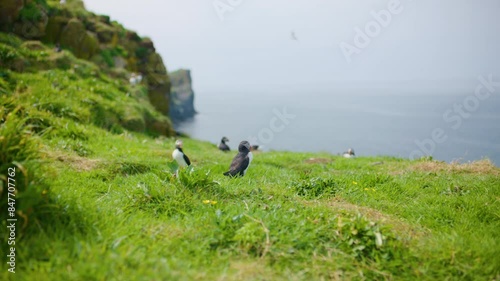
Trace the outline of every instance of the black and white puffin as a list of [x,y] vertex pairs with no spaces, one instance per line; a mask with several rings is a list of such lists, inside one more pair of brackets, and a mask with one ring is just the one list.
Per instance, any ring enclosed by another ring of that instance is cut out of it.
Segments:
[[227,137],[223,137],[221,140],[220,145],[219,143],[218,147],[220,150],[225,152],[230,151],[230,147],[225,143],[230,141],[229,140]]
[[187,155],[183,152],[182,147],[183,143],[181,140],[177,140],[175,143],[176,148],[175,149],[172,153],[172,156],[175,160],[179,166],[179,167],[183,167],[190,166],[191,164],[190,160]]
[[226,176],[244,176],[251,162],[253,157],[250,144],[248,141],[242,141],[239,145],[238,150],[238,154],[233,158],[232,162],[228,171],[223,174]]
[[349,148],[346,152],[343,153],[343,157],[347,158],[351,158],[355,157],[355,154],[353,149]]

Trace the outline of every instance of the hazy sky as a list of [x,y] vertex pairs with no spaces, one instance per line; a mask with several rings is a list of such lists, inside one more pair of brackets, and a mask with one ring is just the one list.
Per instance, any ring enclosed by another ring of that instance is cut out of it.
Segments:
[[[373,80],[386,85],[402,85],[401,81],[410,81],[414,84],[424,84],[428,81],[442,81],[449,87],[475,82],[479,75],[493,74],[500,77],[500,0],[328,0],[105,0],[84,0],[87,9],[100,14],[107,14],[127,27],[153,39],[157,50],[162,56],[169,71],[181,68],[192,69],[195,90],[210,91],[265,91],[277,89],[287,90],[328,89],[343,85],[369,85]],[[370,42],[355,45],[356,28],[371,31]],[[342,42],[356,48],[356,53],[350,55],[350,64],[340,47]],[[379,13],[384,10],[381,23],[375,24],[373,12]],[[220,9],[218,14],[213,4],[219,4]],[[297,39],[292,40],[292,31]]]

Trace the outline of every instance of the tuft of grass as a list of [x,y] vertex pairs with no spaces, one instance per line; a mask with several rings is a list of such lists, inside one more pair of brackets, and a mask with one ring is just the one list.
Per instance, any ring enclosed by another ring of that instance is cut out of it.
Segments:
[[[46,201],[46,196],[48,193],[48,188],[39,177],[40,171],[40,166],[38,162],[40,141],[33,133],[29,124],[25,120],[19,116],[19,108],[15,108],[12,112],[0,111],[0,207],[3,211],[0,213],[1,225],[4,229],[7,227],[7,219],[18,219],[16,231],[19,238],[22,236],[25,229],[30,222],[30,218],[38,216],[37,211]],[[2,249],[6,252],[10,245],[7,240],[8,236],[4,236],[0,239]]]
[[483,159],[483,160],[466,163],[454,163],[448,164],[443,162],[437,161],[428,161],[420,162],[412,168],[417,171],[429,172],[440,173],[446,172],[447,173],[461,173],[480,174],[484,174],[486,175],[491,174],[496,175],[500,175],[500,169],[493,164],[490,159]]
[[323,196],[333,196],[337,191],[340,187],[333,179],[329,178],[325,179],[318,177],[312,178],[307,178],[297,182],[292,183],[292,188],[296,191],[297,195],[306,197],[310,199],[315,198],[319,198]]

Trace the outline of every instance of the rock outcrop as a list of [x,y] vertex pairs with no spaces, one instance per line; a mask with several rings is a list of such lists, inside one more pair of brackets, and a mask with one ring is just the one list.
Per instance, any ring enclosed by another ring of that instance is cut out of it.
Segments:
[[12,24],[18,17],[21,10],[24,6],[24,1],[22,0],[1,0],[0,3],[0,24]]
[[194,92],[192,86],[192,81],[190,71],[182,69],[169,73],[172,86],[171,91],[171,96],[170,115],[171,119],[175,122],[180,121],[194,117],[196,113],[194,106]]
[[76,18],[72,18],[66,25],[62,30],[60,36],[56,39],[60,44],[62,48],[66,48],[70,50],[76,57],[88,60],[98,53],[100,43],[95,33],[87,30],[82,22]]

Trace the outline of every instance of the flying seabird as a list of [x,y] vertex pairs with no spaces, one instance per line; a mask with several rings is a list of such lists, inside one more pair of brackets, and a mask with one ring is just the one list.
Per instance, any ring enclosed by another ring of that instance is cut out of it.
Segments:
[[291,31],[290,39],[291,38],[293,40],[298,41],[298,37],[297,39],[296,35],[294,31]]
[[238,150],[238,154],[233,158],[232,162],[228,171],[223,174],[226,176],[244,176],[251,162],[253,157],[250,144],[248,141],[242,141],[239,145]]
[[187,155],[183,152],[182,147],[183,143],[181,140],[177,140],[175,143],[176,147],[174,151],[172,152],[172,156],[180,167],[182,168],[183,167],[190,166],[191,164],[190,160]]
[[355,157],[355,154],[353,149],[349,148],[346,152],[343,153],[343,157],[347,158],[351,158]]
[[225,143],[230,141],[229,140],[227,137],[223,137],[221,140],[220,145],[219,143],[218,148],[222,151],[227,152],[225,151],[230,151],[230,147]]

